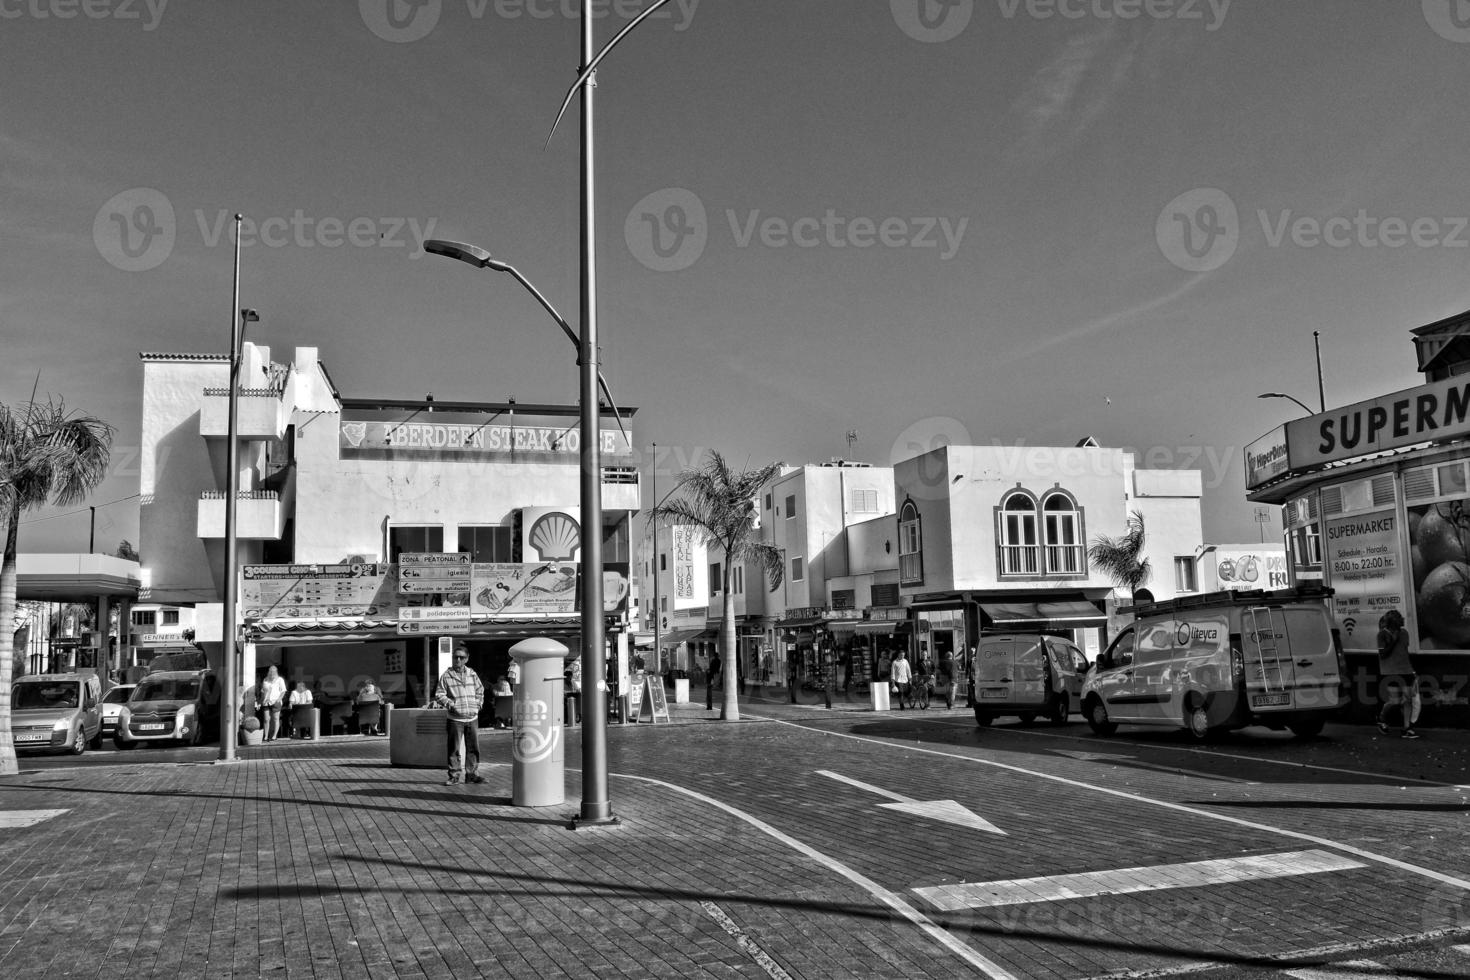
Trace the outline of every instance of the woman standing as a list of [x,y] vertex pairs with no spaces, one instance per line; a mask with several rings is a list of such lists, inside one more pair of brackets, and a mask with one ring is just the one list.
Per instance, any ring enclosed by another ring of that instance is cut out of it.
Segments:
[[279,675],[275,665],[271,665],[267,670],[266,675],[259,688],[257,708],[265,712],[265,732],[263,740],[267,742],[275,740],[278,734],[282,707],[286,694],[286,683]]

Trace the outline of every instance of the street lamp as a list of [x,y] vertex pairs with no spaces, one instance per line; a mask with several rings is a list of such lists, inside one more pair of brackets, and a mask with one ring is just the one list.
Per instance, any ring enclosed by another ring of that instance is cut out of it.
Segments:
[[[583,572],[581,594],[582,670],[585,677],[598,679],[583,695],[582,767],[583,797],[579,824],[614,823],[609,802],[606,754],[606,671],[604,658],[605,634],[603,615],[601,470],[598,390],[608,391],[596,365],[595,329],[584,304],[581,338],[529,280],[510,264],[494,258],[489,251],[473,244],[431,239],[422,246],[426,252],[452,258],[475,267],[509,274],[527,289],[577,347],[581,379],[579,399],[581,476],[580,481],[580,547]],[[609,403],[618,414],[609,394]]]
[[238,377],[246,323],[260,321],[257,311],[239,306],[241,229],[243,215],[236,213],[235,220],[234,280],[229,361],[227,444],[226,455],[225,546],[223,612],[223,701],[220,722],[219,762],[236,762],[238,712],[240,696],[236,644],[237,621],[236,576],[237,555],[236,512],[238,488]]
[[1312,410],[1298,399],[1286,393],[1272,392],[1259,394],[1257,397],[1261,399],[1280,398],[1287,399],[1293,402],[1303,409],[1309,415],[1315,414]]

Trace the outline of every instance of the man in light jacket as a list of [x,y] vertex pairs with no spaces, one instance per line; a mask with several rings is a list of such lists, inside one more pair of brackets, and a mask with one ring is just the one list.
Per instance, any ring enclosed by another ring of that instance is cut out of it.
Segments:
[[484,778],[477,773],[480,756],[478,746],[478,715],[484,700],[484,686],[478,675],[468,666],[469,652],[466,645],[458,644],[453,655],[453,666],[444,672],[439,681],[434,703],[447,710],[446,731],[448,755],[448,775],[445,785],[453,785],[461,782],[484,783]]

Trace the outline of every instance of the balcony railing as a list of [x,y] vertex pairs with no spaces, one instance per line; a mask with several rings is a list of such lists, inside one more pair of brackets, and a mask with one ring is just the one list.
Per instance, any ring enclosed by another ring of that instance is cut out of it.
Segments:
[[[285,513],[278,492],[254,490],[238,492],[236,500],[236,537],[243,539],[279,540],[284,530]],[[206,539],[225,538],[225,525],[226,495],[218,491],[203,491],[198,502],[198,537]]]
[[[285,409],[282,388],[244,388],[239,390],[237,428],[237,438],[251,440],[280,438],[285,434],[287,415]],[[209,388],[204,390],[200,416],[200,435],[207,437],[226,437],[228,433],[228,388]]]

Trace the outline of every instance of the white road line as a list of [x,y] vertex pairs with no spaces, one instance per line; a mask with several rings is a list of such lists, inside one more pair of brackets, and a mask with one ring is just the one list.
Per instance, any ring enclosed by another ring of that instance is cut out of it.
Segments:
[[781,725],[830,737],[843,738],[893,749],[920,753],[1003,770],[1101,794],[1245,828],[1279,835],[1329,848],[1461,889],[1470,891],[1470,881],[1359,848],[1353,845],[1186,805],[1092,784],[1069,778],[996,761],[932,749],[922,748],[871,737],[813,727],[779,719],[766,719]]
[[1368,960],[1355,960],[1341,962],[1325,968],[1296,969],[1284,971],[1284,975],[1298,980],[1399,980],[1403,975],[1379,962]]
[[17,829],[29,827],[67,813],[69,809],[43,809],[39,810],[26,810],[0,811],[0,829]]
[[942,912],[1002,906],[1258,880],[1358,869],[1366,865],[1319,849],[1182,863],[997,881],[945,885],[913,889]]
[[948,931],[935,923],[901,896],[833,858],[788,835],[751,814],[693,790],[655,778],[626,774],[614,774],[620,778],[631,779],[662,787],[709,805],[743,821],[781,843],[817,862],[850,881],[921,929],[936,942],[992,980],[1019,980],[1015,975],[956,938]]
[[759,945],[749,938],[719,906],[712,902],[702,901],[700,905],[736,942],[738,947],[752,957],[773,980],[792,980],[791,976],[764,951]]

